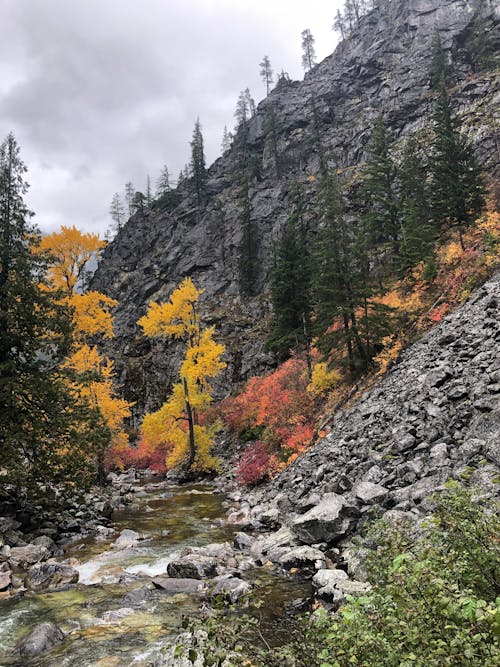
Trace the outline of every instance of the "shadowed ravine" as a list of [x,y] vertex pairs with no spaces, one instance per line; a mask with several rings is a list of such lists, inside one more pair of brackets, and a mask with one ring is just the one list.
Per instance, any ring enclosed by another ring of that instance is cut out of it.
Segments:
[[[200,599],[183,594],[171,595],[153,588],[147,600],[138,603],[126,598],[128,592],[150,584],[153,577],[165,573],[169,562],[185,547],[202,546],[216,542],[232,541],[234,529],[216,521],[225,515],[224,495],[214,493],[211,486],[177,486],[151,485],[137,495],[141,496],[140,509],[123,511],[115,514],[113,526],[117,532],[105,539],[88,538],[70,545],[61,559],[76,558],[80,564],[72,563],[80,573],[79,583],[66,590],[36,594],[26,593],[25,597],[10,600],[0,606],[0,665],[62,666],[85,667],[90,665],[120,667],[132,664],[141,666],[152,665],[160,648],[176,635],[183,616],[199,613]],[[263,617],[263,631],[273,635],[273,623],[283,614],[286,604],[309,593],[308,585],[261,569],[251,568],[242,575],[257,584],[257,596],[265,602],[259,612]],[[44,621],[54,621],[67,635],[63,643],[31,661],[12,657],[12,650],[18,640],[35,626]],[[112,544],[123,529],[131,529],[146,536],[137,546],[113,549]]]

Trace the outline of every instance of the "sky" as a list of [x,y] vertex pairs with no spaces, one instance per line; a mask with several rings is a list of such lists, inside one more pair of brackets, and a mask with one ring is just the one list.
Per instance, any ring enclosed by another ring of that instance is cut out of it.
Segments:
[[308,27],[314,36],[318,62],[332,52],[338,37],[331,30],[333,18],[342,1],[243,0],[0,0],[0,141],[12,130],[21,148],[21,156],[27,166],[30,186],[27,202],[36,215],[35,220],[44,233],[56,230],[66,224],[103,235],[110,224],[109,207],[114,192],[122,193],[126,181],[132,181],[138,190],[144,190],[148,173],[154,185],[165,163],[174,179],[189,159],[192,130],[198,115],[202,124],[207,165],[219,157],[223,128],[233,129],[235,105],[240,91],[248,86],[257,103],[265,96],[265,86],[259,75],[259,62],[267,54],[276,73],[285,70],[295,80],[303,77],[301,62],[301,31]]

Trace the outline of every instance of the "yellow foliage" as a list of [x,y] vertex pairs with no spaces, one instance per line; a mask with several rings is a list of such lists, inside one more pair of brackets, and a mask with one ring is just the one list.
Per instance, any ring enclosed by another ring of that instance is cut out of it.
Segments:
[[42,238],[38,251],[49,253],[52,259],[52,265],[49,270],[49,279],[56,289],[61,289],[69,293],[73,292],[86,264],[91,258],[95,258],[101,249],[106,245],[106,241],[101,241],[97,234],[83,233],[74,226],[70,227],[61,226],[61,232],[55,232]]
[[391,362],[397,359],[403,348],[403,341],[398,337],[394,340],[392,336],[387,336],[381,340],[384,347],[382,351],[378,355],[374,357],[373,361],[378,365],[377,375],[382,375],[386,372]]
[[142,328],[146,336],[151,337],[163,336],[178,339],[188,338],[197,335],[200,330],[200,320],[196,308],[197,301],[204,290],[198,290],[190,278],[185,278],[179,286],[174,291],[167,302],[161,303],[151,302],[146,315],[139,319],[138,323]]
[[96,291],[92,291],[84,294],[73,293],[68,300],[69,304],[73,309],[73,322],[76,335],[80,337],[84,335],[91,336],[101,334],[105,338],[113,338],[113,317],[109,310],[117,306],[118,302],[110,297]]
[[196,288],[191,279],[187,278],[174,291],[167,302],[160,304],[153,302],[149,305],[148,312],[138,322],[147,337],[167,337],[184,340],[186,345],[185,356],[181,364],[179,375],[180,381],[174,385],[169,398],[157,412],[144,416],[142,431],[146,445],[166,445],[168,450],[167,467],[173,467],[187,461],[191,468],[200,471],[214,470],[219,462],[209,453],[215,437],[214,427],[199,425],[198,416],[212,401],[210,382],[226,365],[221,359],[225,347],[213,340],[214,328],[202,329],[196,303],[203,292]]
[[340,372],[333,370],[328,370],[328,364],[324,362],[319,362],[314,365],[312,372],[311,383],[308,385],[307,390],[315,395],[319,396],[324,394],[340,381],[341,377]]
[[73,372],[77,376],[71,385],[76,395],[83,397],[92,405],[97,407],[105,420],[111,432],[113,446],[126,445],[129,439],[123,429],[123,420],[130,416],[131,404],[126,401],[115,396],[112,380],[114,373],[114,366],[111,360],[101,357],[96,347],[90,347],[86,344],[78,348],[65,360],[62,367]]
[[440,251],[438,260],[439,260],[441,264],[448,265],[446,266],[452,265],[462,258],[463,254],[463,250],[460,243],[456,241],[451,241],[443,247]]

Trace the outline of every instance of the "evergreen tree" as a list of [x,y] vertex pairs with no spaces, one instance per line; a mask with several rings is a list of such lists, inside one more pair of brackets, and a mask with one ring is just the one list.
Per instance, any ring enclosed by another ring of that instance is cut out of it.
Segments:
[[232,139],[232,134],[228,131],[227,126],[224,126],[223,136],[221,146],[222,154],[226,153],[231,147]]
[[339,33],[343,42],[347,34],[345,19],[338,8],[336,13],[332,27],[332,30]]
[[262,79],[266,86],[266,95],[268,96],[270,91],[270,87],[273,82],[273,72],[270,61],[269,56],[265,55],[262,61],[259,65],[261,69],[260,70],[260,74]]
[[401,200],[402,231],[400,268],[403,272],[407,269],[428,257],[432,247],[432,236],[430,222],[430,213],[426,180],[427,175],[422,154],[416,139],[413,135],[405,142],[399,173]]
[[140,214],[144,213],[144,207],[146,202],[146,198],[144,194],[139,191],[135,191],[132,203],[133,212],[136,213],[140,213]]
[[268,346],[279,354],[281,358],[286,358],[291,350],[305,350],[309,352],[311,337],[311,292],[310,261],[303,217],[303,194],[299,185],[295,182],[292,195],[292,212],[286,224],[276,252],[275,261],[271,274],[271,295],[273,310],[273,319]]
[[130,181],[125,184],[125,202],[127,209],[128,215],[129,217],[133,215],[134,209],[133,203],[134,199],[135,192],[135,188],[132,182]]
[[171,190],[170,179],[169,171],[167,165],[164,165],[157,182],[156,195],[157,198],[160,198],[166,195]]
[[400,216],[400,205],[397,192],[397,168],[391,154],[391,144],[389,134],[383,118],[379,116],[375,122],[368,148],[368,157],[361,171],[361,193],[365,202],[365,212],[363,216],[363,221],[372,244],[388,241],[392,243],[395,255],[399,254],[401,229]]
[[480,214],[485,202],[485,188],[484,179],[476,159],[473,146],[460,131],[458,119],[452,115],[450,101],[445,86],[441,84],[433,118],[434,137],[430,153],[431,197],[432,217],[437,229],[447,224],[458,228],[460,240],[463,248],[462,231],[469,224]]
[[190,165],[191,169],[194,190],[196,194],[198,206],[202,205],[204,201],[206,192],[207,174],[204,151],[204,145],[200,122],[198,118],[195,124],[191,144],[191,161]]
[[44,255],[37,252],[41,236],[30,220],[32,214],[22,200],[29,187],[23,177],[26,172],[15,137],[11,133],[0,146],[0,406],[0,469],[6,472],[3,484],[23,487],[36,493],[42,484],[45,498],[53,483],[85,485],[89,480],[88,456],[106,435],[100,416],[70,393],[58,365],[68,350],[72,315],[63,303],[62,294],[49,290],[46,280],[47,261]]
[[254,290],[256,267],[256,241],[251,216],[251,205],[249,195],[248,179],[244,178],[241,186],[240,205],[240,213],[239,217],[241,230],[241,238],[238,257],[239,279],[240,291],[242,295],[247,296],[251,295]]
[[445,53],[442,46],[439,30],[435,29],[431,44],[431,62],[429,74],[430,78],[430,84],[433,89],[438,89],[443,80],[445,84],[449,83],[450,75],[450,70]]
[[316,63],[316,57],[314,45],[315,41],[313,36],[310,30],[306,29],[301,33],[302,39],[302,50],[303,48],[302,63],[303,67],[306,72],[310,71]]
[[250,112],[249,109],[247,96],[245,91],[242,91],[239,95],[235,112],[235,116],[237,125],[235,126],[239,129],[241,126],[245,125],[248,120]]
[[151,184],[151,180],[149,175],[148,173],[146,180],[146,188],[145,199],[145,203],[148,208],[151,207],[151,206],[153,202],[153,198]]
[[251,118],[255,115],[256,111],[256,105],[248,87],[244,90],[244,93],[250,118]]
[[125,221],[125,208],[119,194],[115,193],[113,196],[110,207],[110,214],[113,221],[113,225],[115,230],[119,232],[122,228]]
[[469,27],[465,44],[474,72],[481,72],[498,66],[499,59],[495,42],[494,31],[484,15],[484,0],[479,0],[479,2]]

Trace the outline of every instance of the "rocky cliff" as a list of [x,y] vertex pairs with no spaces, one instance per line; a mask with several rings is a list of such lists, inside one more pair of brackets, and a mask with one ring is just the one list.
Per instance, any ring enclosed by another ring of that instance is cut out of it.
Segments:
[[484,494],[494,496],[500,482],[500,273],[498,273],[465,304],[419,341],[404,352],[399,363],[350,409],[336,415],[331,432],[271,483],[250,495],[230,518],[254,527],[260,524],[279,531],[261,539],[256,546],[271,560],[278,563],[285,553],[297,545],[316,545],[323,549],[334,546],[349,560],[351,536],[358,533],[368,518],[404,519],[413,523],[430,511],[430,495],[451,479],[476,485]]
[[[477,0],[403,0],[385,3],[361,19],[358,28],[300,82],[283,79],[261,104],[246,128],[248,156],[257,162],[260,172],[250,184],[251,217],[258,249],[258,268],[252,298],[240,298],[238,286],[238,249],[242,234],[240,219],[241,202],[236,147],[229,150],[209,168],[207,204],[201,209],[185,184],[168,203],[157,202],[149,211],[134,216],[104,252],[92,286],[119,300],[113,351],[127,398],[137,401],[136,413],[158,406],[176,369],[175,350],[147,343],[141,336],[135,321],[144,313],[149,300],[164,300],[183,277],[189,276],[204,290],[206,322],[215,323],[228,349],[228,366],[218,391],[223,395],[234,383],[267,369],[273,360],[263,349],[270,306],[266,280],[273,247],[287,217],[292,179],[302,182],[310,204],[308,215],[314,217],[313,201],[319,160],[314,137],[318,132],[329,162],[348,173],[363,162],[373,120],[382,112],[396,141],[427,128],[434,97],[429,85],[430,47],[434,31],[439,30],[442,44],[458,78],[452,92],[453,107],[463,118],[475,142],[479,158],[490,172],[500,172],[500,140],[498,136],[500,97],[500,75],[498,71],[473,75],[465,43]],[[496,1],[483,0],[488,33],[499,47],[500,10]]]

